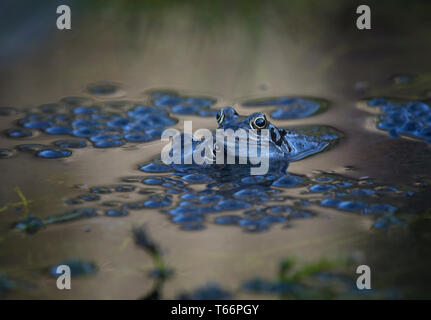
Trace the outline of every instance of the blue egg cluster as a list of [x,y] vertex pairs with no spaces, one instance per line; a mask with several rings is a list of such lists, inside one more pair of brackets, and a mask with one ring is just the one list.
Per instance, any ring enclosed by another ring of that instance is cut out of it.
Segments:
[[[6,137],[18,139],[32,137],[35,129],[49,135],[65,135],[72,136],[79,139],[62,139],[52,143],[58,148],[43,147],[47,150],[32,150],[28,148],[23,151],[37,152],[36,156],[44,158],[61,158],[70,156],[72,152],[66,149],[85,148],[88,140],[95,148],[111,148],[120,147],[129,142],[136,143],[149,141],[160,138],[161,134],[166,127],[171,126],[177,123],[177,119],[170,117],[168,111],[160,107],[145,105],[124,101],[111,101],[98,105],[94,104],[92,100],[82,97],[65,97],[57,104],[46,104],[25,112],[24,117],[18,120],[19,128],[13,128],[5,131]],[[1,111],[6,115],[10,115],[9,108]]]
[[[23,117],[17,121],[19,127],[5,130],[5,135],[10,138],[21,139],[32,137],[38,131],[51,135],[71,136],[78,139],[71,139],[65,138],[54,142],[55,149],[48,146],[34,149],[26,147],[24,151],[35,153],[38,157],[51,159],[68,157],[73,153],[67,149],[85,148],[90,143],[96,148],[118,148],[128,143],[142,143],[159,139],[164,129],[177,123],[178,119],[171,117],[170,114],[193,115],[204,117],[214,117],[218,111],[210,108],[215,104],[216,100],[208,97],[190,96],[185,96],[173,91],[151,91],[150,96],[150,101],[147,105],[126,100],[122,101],[111,100],[95,103],[91,98],[75,96],[62,98],[58,103],[44,104],[38,107],[25,109]],[[86,90],[94,96],[111,96],[120,90],[118,85],[108,82],[90,84]],[[18,114],[18,109],[3,106],[0,110],[0,116],[10,116]]]
[[214,105],[216,101],[215,99],[207,97],[200,97],[184,96],[174,91],[152,91],[151,94],[154,105],[160,107],[164,107],[168,108],[173,114],[186,115],[195,115],[203,117],[215,117],[218,111],[210,108],[210,107]]
[[368,100],[368,107],[378,107],[382,113],[379,115],[377,127],[382,130],[387,131],[389,136],[394,138],[398,138],[402,135],[412,136],[431,144],[431,107],[426,103],[419,101],[402,101],[384,98],[375,98]]
[[273,98],[269,98],[247,101],[243,103],[243,106],[250,107],[267,106],[271,107],[276,106],[277,108],[271,111],[271,117],[275,119],[285,120],[286,119],[296,119],[305,118],[316,114],[324,110],[327,106],[327,102],[315,99],[310,98],[292,97],[277,97]]

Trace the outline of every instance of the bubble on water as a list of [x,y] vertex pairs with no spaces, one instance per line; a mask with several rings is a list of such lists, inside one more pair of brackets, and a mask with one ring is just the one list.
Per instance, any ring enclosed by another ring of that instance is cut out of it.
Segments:
[[118,186],[114,186],[115,191],[120,192],[132,192],[136,190],[136,187],[132,185],[116,185]]
[[39,144],[19,144],[21,145],[17,145],[16,148],[18,151],[27,152],[36,152],[46,148],[48,148],[48,146]]
[[99,186],[101,187],[91,187],[90,190],[91,193],[100,194],[108,194],[113,192],[111,187]]
[[11,138],[23,138],[30,137],[34,134],[33,133],[31,130],[19,128],[14,128],[16,129],[9,129],[6,131],[6,135]]
[[365,197],[370,196],[375,194],[375,191],[371,189],[355,189],[350,191],[351,195],[358,196],[363,196]]
[[223,196],[219,195],[205,195],[200,197],[199,198],[199,202],[203,204],[205,204],[217,202],[223,199]]
[[273,186],[281,187],[285,188],[294,187],[298,185],[301,181],[301,179],[297,177],[295,177],[291,175],[286,175],[279,178],[272,183]]
[[259,183],[263,182],[265,179],[265,177],[261,176],[248,176],[250,177],[245,177],[241,179],[241,182],[244,183],[250,184]]
[[105,211],[105,215],[112,217],[118,217],[127,216],[129,214],[127,210],[121,209],[123,210],[110,209]]
[[320,193],[336,189],[336,186],[335,186],[331,184],[314,184],[316,185],[312,185],[309,189],[311,192]]
[[129,134],[125,134],[124,137],[128,142],[147,142],[155,139],[156,138],[152,136],[144,133],[127,133]]
[[149,201],[145,201],[144,206],[150,208],[159,208],[169,206],[171,205],[170,201],[166,200],[147,200]]
[[163,180],[159,178],[147,178],[142,181],[142,183],[150,185],[159,185],[163,183]]
[[170,166],[163,164],[153,163],[149,163],[149,164],[141,166],[140,166],[139,170],[146,172],[150,172],[159,173],[168,172],[173,170]]
[[84,195],[79,195],[78,198],[83,200],[86,201],[97,201],[101,199],[101,197],[99,195],[95,194],[82,194]]
[[100,129],[99,129],[95,127],[90,127],[80,126],[82,127],[77,127],[77,129],[74,129],[72,133],[75,136],[79,137],[83,137],[87,138],[98,135],[100,133]]
[[323,200],[322,200],[320,204],[323,206],[330,207],[338,207],[338,206],[342,200],[338,199],[325,199]]
[[125,144],[125,142],[121,140],[114,140],[108,139],[106,140],[100,140],[93,142],[93,146],[96,148],[112,148],[119,147]]
[[45,133],[56,135],[67,135],[72,134],[73,130],[71,127],[58,125],[54,125],[54,126],[49,127],[44,130]]
[[72,155],[72,151],[65,149],[60,149],[53,148],[49,149],[43,149],[37,152],[36,155],[38,157],[50,159],[63,158],[68,157]]
[[293,209],[292,208],[286,205],[274,205],[267,208],[267,211],[273,213],[282,213],[289,212]]
[[183,194],[180,198],[180,199],[185,200],[190,200],[198,198],[195,194],[190,193],[187,193]]
[[215,208],[218,210],[228,211],[231,210],[236,210],[243,209],[251,207],[250,203],[246,202],[247,201],[235,200],[223,200],[218,203]]
[[181,214],[177,214],[172,218],[172,222],[179,224],[188,223],[199,223],[203,222],[203,217],[200,215]]
[[49,127],[50,125],[51,127],[52,122],[48,121],[20,121],[20,124],[26,128],[33,129],[44,129]]
[[60,148],[83,148],[87,146],[87,142],[84,140],[75,140],[72,139],[68,140],[58,140],[52,143],[56,146]]
[[210,179],[207,175],[203,174],[193,173],[194,174],[189,174],[182,177],[181,179],[190,183],[204,183],[209,181]]
[[17,114],[17,109],[10,107],[0,107],[0,116],[11,116]]
[[237,198],[244,199],[249,199],[255,201],[259,201],[264,202],[269,200],[269,198],[266,193],[258,188],[246,188],[241,190],[234,193],[233,196]]
[[338,208],[341,210],[350,211],[360,211],[366,208],[366,204],[362,202],[358,201],[343,201],[338,204]]

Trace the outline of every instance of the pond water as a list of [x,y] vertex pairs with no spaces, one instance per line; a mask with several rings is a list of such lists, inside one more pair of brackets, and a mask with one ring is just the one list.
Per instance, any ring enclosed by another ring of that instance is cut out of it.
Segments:
[[[366,298],[430,297],[430,291],[424,284],[429,275],[431,152],[430,135],[431,113],[429,63],[430,46],[418,33],[414,43],[406,34],[403,48],[390,35],[356,36],[365,43],[349,42],[341,45],[326,37],[321,44],[307,31],[302,41],[270,24],[262,27],[262,37],[254,41],[245,27],[229,20],[230,37],[222,29],[209,35],[196,30],[170,12],[157,26],[144,24],[133,37],[127,36],[127,23],[120,21],[110,34],[100,33],[100,26],[83,18],[81,27],[64,36],[61,32],[3,66],[0,114],[0,165],[2,182],[0,188],[0,294],[10,298],[58,298],[135,299],[149,296],[157,290],[157,298],[301,298],[305,297]],[[193,128],[217,129],[216,111],[230,105],[243,115],[263,111],[275,126],[325,142],[325,147],[306,157],[297,158],[280,171],[251,177],[248,170],[209,168],[184,170],[160,163],[161,132],[168,127],[182,129],[184,120],[193,120]],[[374,288],[370,294],[355,289],[356,267],[362,263],[371,266]],[[56,289],[55,266],[66,263],[72,266],[72,291]],[[300,273],[311,265],[318,271]],[[146,234],[135,231],[144,223]],[[414,49],[415,59],[407,59]]]

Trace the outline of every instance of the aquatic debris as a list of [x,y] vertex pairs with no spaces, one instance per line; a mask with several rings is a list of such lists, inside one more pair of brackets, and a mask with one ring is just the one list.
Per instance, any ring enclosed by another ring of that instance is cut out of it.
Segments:
[[85,261],[77,259],[70,259],[59,263],[49,268],[49,272],[52,276],[57,277],[60,275],[57,272],[57,268],[60,266],[65,265],[69,267],[70,268],[71,276],[75,277],[78,276],[92,275],[96,273],[98,270],[97,266],[92,262]]
[[32,214],[30,214],[27,219],[24,220],[16,223],[14,226],[14,228],[19,230],[23,230],[30,234],[37,232],[37,231],[45,225],[42,220],[37,218]]
[[150,236],[147,230],[145,225],[141,225],[133,228],[133,237],[136,245],[148,252],[152,257],[155,268],[150,273],[151,276],[156,279],[154,284],[152,290],[141,299],[145,300],[149,300],[160,299],[163,286],[166,280],[173,275],[173,270],[166,267],[165,261],[163,259],[163,255],[162,251],[160,247]]
[[6,211],[7,210],[11,208],[18,209],[24,208],[25,213],[28,213],[28,204],[34,201],[32,200],[30,200],[26,198],[26,197],[19,187],[15,187],[14,190],[17,194],[21,201],[8,203],[2,207],[0,208],[0,212]]
[[62,223],[77,220],[77,219],[90,218],[94,217],[98,215],[97,210],[93,208],[79,208],[77,209],[71,210],[61,214],[45,218],[38,218],[31,214],[25,219],[14,224],[13,227],[19,230],[23,230],[29,233],[34,233],[43,227],[49,224]]
[[135,227],[132,229],[134,238],[136,244],[141,247],[147,251],[152,255],[161,255],[162,253],[161,248],[155,243],[151,237],[150,237],[145,225],[141,225],[143,226]]

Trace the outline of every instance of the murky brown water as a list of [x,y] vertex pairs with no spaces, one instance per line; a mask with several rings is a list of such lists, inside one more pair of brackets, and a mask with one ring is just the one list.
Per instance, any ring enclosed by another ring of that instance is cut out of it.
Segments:
[[[312,157],[290,164],[288,171],[295,174],[308,175],[314,170],[332,171],[355,178],[369,176],[388,185],[397,184],[412,186],[417,181],[430,179],[430,144],[402,139],[392,139],[375,128],[375,116],[357,106],[360,98],[377,95],[419,97],[430,82],[400,86],[395,85],[388,79],[393,73],[404,72],[426,75],[429,68],[430,43],[420,32],[413,37],[374,34],[368,37],[358,33],[356,39],[340,41],[328,40],[328,47],[311,35],[300,39],[294,34],[281,31],[276,20],[265,26],[257,39],[233,19],[228,26],[210,34],[195,28],[184,12],[179,19],[177,14],[166,14],[156,26],[144,25],[130,32],[121,19],[114,24],[112,19],[76,22],[71,32],[55,32],[42,44],[18,56],[4,68],[1,77],[0,105],[19,107],[59,101],[63,96],[89,96],[84,90],[87,84],[107,79],[123,84],[124,94],[119,99],[140,100],[145,90],[156,88],[173,88],[192,94],[208,95],[218,99],[216,107],[231,105],[250,98],[283,95],[312,96],[327,99],[331,105],[326,112],[301,120],[272,122],[280,126],[315,124],[332,126],[346,135],[335,148]],[[8,298],[31,298],[136,299],[149,291],[154,281],[147,273],[154,267],[150,256],[133,244],[132,225],[146,223],[150,233],[165,251],[166,263],[176,272],[164,288],[163,298],[173,298],[183,291],[189,291],[212,281],[229,290],[236,291],[242,282],[254,277],[272,278],[282,258],[295,257],[302,263],[324,258],[358,257],[356,263],[374,266],[373,280],[386,286],[406,288],[415,294],[429,297],[429,293],[416,287],[430,260],[426,257],[410,257],[408,245],[401,246],[390,239],[412,239],[405,230],[378,231],[370,229],[374,220],[371,216],[341,212],[312,205],[310,209],[319,214],[314,218],[294,221],[289,229],[273,226],[269,231],[257,234],[244,233],[238,228],[208,224],[203,231],[182,231],[157,210],[134,211],[127,217],[115,219],[104,216],[49,226],[32,235],[10,229],[12,224],[25,218],[27,212],[10,209],[0,213],[0,271],[29,285],[12,290]],[[14,188],[18,186],[29,201],[28,210],[40,217],[47,217],[70,209],[63,200],[83,192],[74,186],[81,184],[92,186],[121,183],[121,177],[141,175],[136,166],[159,155],[163,143],[158,141],[111,149],[86,148],[74,151],[72,157],[58,160],[46,160],[22,153],[1,161],[0,206],[20,200]],[[46,271],[48,267],[72,257],[95,262],[100,269],[96,275],[74,279],[71,291],[59,291]],[[215,118],[177,116],[181,120],[175,127],[182,128],[182,120],[192,119],[194,128],[215,128]],[[419,191],[410,209],[419,212],[428,208],[430,203]],[[59,138],[41,135],[24,141],[46,144]],[[0,136],[0,147],[8,148],[22,142]],[[353,90],[357,81],[368,81],[370,89],[362,93]],[[0,128],[11,127],[14,117],[0,117]],[[397,264],[387,266],[386,258],[398,251]],[[238,291],[236,298],[261,297]],[[248,114],[254,109],[237,106],[239,113]],[[132,199],[128,194],[106,198]],[[411,278],[412,283],[405,285],[399,278]],[[411,245],[420,247],[427,243],[418,241]],[[347,170],[345,166],[353,166],[356,170]]]

